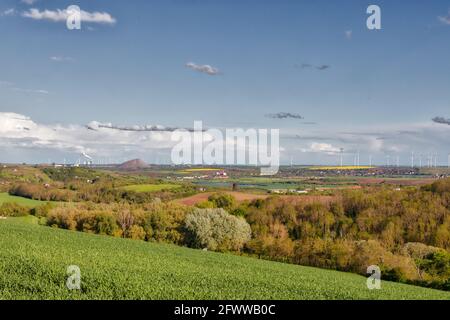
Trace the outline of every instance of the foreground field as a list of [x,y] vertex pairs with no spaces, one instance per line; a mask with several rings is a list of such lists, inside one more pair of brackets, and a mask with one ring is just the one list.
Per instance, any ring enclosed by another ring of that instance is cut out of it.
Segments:
[[[357,275],[265,261],[256,259],[189,249],[169,245],[155,244],[48,228],[29,223],[31,219],[12,219],[0,220],[0,300],[5,299],[450,299],[450,293],[388,282],[383,282],[381,290],[369,291],[366,286],[366,278]],[[68,290],[65,285],[67,277],[66,270],[69,265],[77,265],[81,268],[82,286],[81,292]]]
[[0,193],[0,206],[4,203],[17,203],[23,205],[25,205],[31,207],[39,206],[40,205],[45,204],[45,202],[43,201],[34,200],[21,197],[13,196],[12,196],[7,193]]

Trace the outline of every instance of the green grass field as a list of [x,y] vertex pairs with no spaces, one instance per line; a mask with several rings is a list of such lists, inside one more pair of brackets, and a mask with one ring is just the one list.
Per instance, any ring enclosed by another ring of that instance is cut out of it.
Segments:
[[[250,258],[183,248],[171,245],[159,244],[87,234],[40,226],[32,223],[34,219],[10,218],[0,222],[0,300],[5,299],[450,299],[450,293],[388,282],[382,282],[382,290],[369,291],[366,286],[366,278],[357,275],[272,262]],[[69,291],[66,287],[66,270],[69,265],[78,265],[81,270],[81,291]]]
[[176,189],[181,187],[180,185],[170,184],[141,184],[137,185],[131,185],[123,187],[122,188],[122,189],[130,191],[141,192],[155,192],[159,191],[164,190]]
[[12,196],[7,193],[0,193],[0,206],[4,203],[12,202],[27,206],[34,207],[44,204],[46,203],[43,201],[34,200],[16,196]]

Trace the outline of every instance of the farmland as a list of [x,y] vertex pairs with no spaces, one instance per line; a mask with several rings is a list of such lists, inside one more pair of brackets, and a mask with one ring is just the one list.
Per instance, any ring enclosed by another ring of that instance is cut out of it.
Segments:
[[375,168],[372,166],[318,166],[316,167],[311,167],[308,169],[317,171],[318,170],[326,170],[324,171],[333,170],[365,170]]
[[[367,290],[365,277],[352,274],[267,261],[250,258],[183,248],[172,245],[149,243],[49,228],[28,223],[23,219],[11,218],[0,222],[0,299],[450,299],[450,293],[389,282],[382,282],[382,290]],[[65,285],[67,277],[66,270],[69,265],[80,266],[82,283],[80,291],[69,291]]]
[[141,184],[137,185],[129,185],[121,188],[124,190],[139,192],[155,192],[164,190],[168,190],[177,189],[181,187],[180,185],[172,184]]

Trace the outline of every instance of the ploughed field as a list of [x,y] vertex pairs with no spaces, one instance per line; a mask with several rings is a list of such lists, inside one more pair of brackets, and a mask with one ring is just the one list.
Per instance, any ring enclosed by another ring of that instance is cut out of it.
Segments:
[[[368,290],[365,277],[352,274],[273,262],[251,258],[196,250],[169,245],[95,235],[45,227],[34,223],[35,217],[31,217],[0,219],[0,299],[267,299],[450,299],[450,293],[446,292],[382,281],[382,290]],[[78,265],[81,270],[81,290],[68,290],[66,286],[67,276],[66,272],[69,265]]]

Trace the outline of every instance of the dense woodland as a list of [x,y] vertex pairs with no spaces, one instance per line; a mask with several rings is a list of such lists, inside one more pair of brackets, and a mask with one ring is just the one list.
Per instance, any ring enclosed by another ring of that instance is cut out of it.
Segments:
[[4,204],[0,209],[0,216],[15,216],[32,214],[40,219],[40,223],[48,226],[139,240],[164,242],[196,248],[254,256],[265,259],[365,274],[368,266],[379,265],[384,279],[450,290],[450,180],[446,179],[424,187],[411,187],[399,190],[387,186],[337,192],[332,201],[302,202],[302,196],[298,196],[298,201],[277,196],[262,200],[239,203],[230,195],[216,194],[194,207],[179,205],[155,194],[138,193],[118,190],[107,183],[77,184],[72,181],[61,181],[60,187],[46,188],[37,184],[18,184],[10,188],[10,193],[34,199],[64,201],[68,203],[48,204],[32,209],[15,204]]

